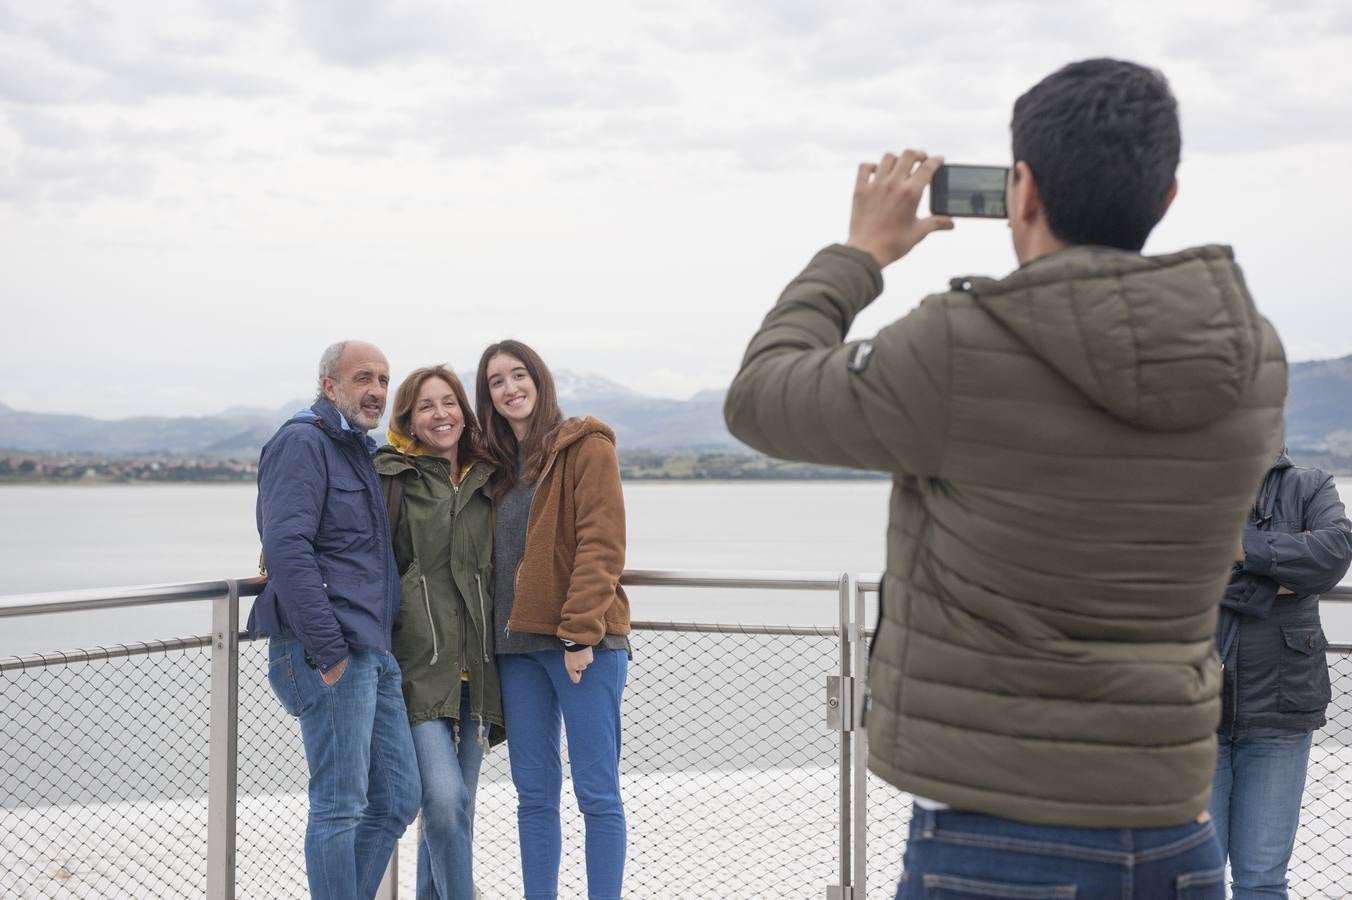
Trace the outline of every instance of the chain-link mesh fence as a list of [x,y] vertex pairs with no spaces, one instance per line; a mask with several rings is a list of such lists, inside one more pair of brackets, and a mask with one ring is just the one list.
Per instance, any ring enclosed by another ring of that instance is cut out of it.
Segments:
[[[625,894],[645,898],[817,898],[838,878],[838,736],[825,725],[824,678],[838,666],[839,638],[829,630],[818,634],[727,633],[638,630],[631,637],[634,655],[624,698],[622,784],[629,838]],[[296,897],[304,894],[305,764],[297,725],[272,699],[266,679],[266,643],[241,643],[237,883],[239,897]],[[485,899],[522,896],[515,799],[505,745],[494,749],[484,761],[477,794],[475,826],[475,879]],[[586,896],[582,822],[571,790],[564,739],[562,898]],[[400,897],[415,896],[416,828],[412,828],[400,846]]]
[[0,897],[180,898],[202,895],[207,859],[207,794],[210,703],[210,651],[205,638],[96,652],[44,655],[42,661],[0,671]]
[[[837,664],[840,640],[831,633],[804,635],[654,631],[643,630],[630,636],[634,654],[624,698],[622,784],[629,838],[625,883],[626,896],[650,898],[820,898],[838,867],[838,736],[825,726],[824,678]],[[481,774],[476,817],[475,877],[486,898],[522,896],[513,791],[505,747],[490,753]],[[586,896],[581,819],[572,796],[565,753],[563,800],[564,840],[560,896]],[[411,888],[412,855],[401,868],[402,882]]]
[[[829,630],[813,634],[658,630],[637,631],[624,708],[623,783],[630,841],[625,893],[639,898],[819,898],[838,877],[839,736],[824,725],[824,677],[838,667],[839,638]],[[202,896],[206,870],[207,776],[210,705],[210,646],[203,638],[88,653],[51,654],[20,667],[7,660],[0,672],[0,897],[173,898]],[[290,898],[304,895],[305,763],[297,723],[282,711],[266,683],[266,642],[240,643],[236,896]],[[1301,826],[1291,867],[1293,897],[1345,896],[1352,885],[1352,750],[1352,657],[1330,654],[1335,699],[1311,755]],[[488,755],[481,776],[476,824],[476,878],[486,898],[521,896],[515,805],[504,746]],[[869,775],[867,807],[868,897],[892,897],[903,853],[910,798]],[[561,897],[585,896],[581,817],[565,781]],[[400,895],[414,896],[416,828],[401,843]]]
[[1291,894],[1296,897],[1347,897],[1352,894],[1352,777],[1352,659],[1346,651],[1328,654],[1333,699],[1326,713],[1329,722],[1316,735],[1311,751],[1302,806],[1301,819],[1289,871]]
[[[824,680],[839,664],[839,638],[831,631],[793,633],[637,630],[624,705],[623,787],[629,834],[626,894],[646,898],[819,898],[838,877],[839,736],[825,725]],[[0,733],[5,749],[0,768],[0,897],[180,898],[202,896],[206,870],[210,647],[203,638],[187,649],[166,643],[129,658],[50,657],[54,663],[0,671]],[[297,722],[283,712],[267,685],[267,643],[242,641],[240,649],[236,885],[240,898],[293,898],[305,895],[306,766]],[[485,898],[519,897],[522,893],[515,810],[505,746],[486,758],[479,787],[476,822],[476,878]],[[564,835],[560,896],[586,896],[581,822],[568,777],[565,740]],[[401,842],[400,895],[414,897],[416,828]]]

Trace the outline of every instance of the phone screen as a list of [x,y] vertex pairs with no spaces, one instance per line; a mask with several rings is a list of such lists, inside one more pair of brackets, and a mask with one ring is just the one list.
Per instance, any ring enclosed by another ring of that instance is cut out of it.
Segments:
[[931,210],[938,215],[1003,218],[1007,215],[1005,203],[1006,183],[1008,171],[1006,167],[986,166],[944,165],[937,170],[931,184]]

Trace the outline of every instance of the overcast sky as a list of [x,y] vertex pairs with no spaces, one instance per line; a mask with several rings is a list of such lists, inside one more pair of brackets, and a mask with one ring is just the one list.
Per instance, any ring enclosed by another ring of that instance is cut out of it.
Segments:
[[[1341,0],[1168,2],[681,0],[458,3],[412,0],[211,0],[172,2],[0,2],[0,349],[9,369],[0,380],[0,402],[19,408],[100,416],[212,413],[236,404],[273,406],[311,391],[321,348],[345,336],[373,340],[387,351],[395,376],[435,361],[470,370],[486,342],[509,336],[532,342],[553,367],[604,375],[643,393],[679,397],[729,382],[749,336],[782,287],[821,245],[844,239],[856,163],[911,145],[966,163],[1007,164],[1011,102],[1037,79],[1070,60],[1112,54],[1162,67],[1181,102],[1184,138],[1179,197],[1146,252],[1214,242],[1233,244],[1261,310],[1277,324],[1292,361],[1352,354],[1347,238],[1352,200],[1352,4]],[[873,332],[961,273],[1006,274],[1015,264],[1003,223],[963,221],[887,271],[887,293],[856,324],[856,336]]]

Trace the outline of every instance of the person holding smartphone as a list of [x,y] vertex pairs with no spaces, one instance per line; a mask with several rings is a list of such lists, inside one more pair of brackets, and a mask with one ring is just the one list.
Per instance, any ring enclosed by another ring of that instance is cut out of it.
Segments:
[[883,290],[883,270],[956,224],[950,216],[918,214],[919,203],[944,161],[917,148],[885,154],[856,171],[846,243],[826,247],[792,280],[750,341],[724,407],[730,431],[755,449],[780,458],[885,471],[893,478],[887,558],[869,667],[868,744],[871,771],[915,799],[897,896],[906,900],[930,895],[1223,898],[1224,865],[1209,813],[1222,676],[1213,641],[1218,606],[1253,490],[1280,447],[1287,372],[1280,339],[1255,306],[1229,246],[1211,245],[1146,256],[1143,245],[1175,199],[1181,140],[1177,103],[1162,73],[1129,61],[1093,58],[1068,64],[1030,88],[1014,104],[1005,206],[1017,269],[1002,278],[961,276],[868,339],[846,339],[856,318]]
[[484,453],[496,468],[492,482],[494,505],[496,651],[502,686],[511,773],[518,795],[518,827],[526,898],[556,898],[561,851],[560,799],[562,782],[560,725],[566,728],[574,789],[584,821],[588,897],[597,900],[620,898],[627,847],[626,824],[620,791],[621,703],[629,664],[629,604],[620,582],[625,556],[625,512],[613,431],[594,418],[564,419],[551,373],[537,352],[521,342],[506,339],[485,349],[476,374],[476,406],[484,432]]
[[374,463],[385,484],[395,559],[399,567],[402,602],[393,632],[392,648],[398,662],[422,787],[421,830],[418,853],[417,896],[420,900],[474,900],[472,850],[477,784],[485,751],[505,737],[493,638],[492,599],[492,513],[488,487],[493,470],[479,449],[479,427],[459,378],[444,365],[414,369],[396,391],[388,434],[390,443],[377,452]]

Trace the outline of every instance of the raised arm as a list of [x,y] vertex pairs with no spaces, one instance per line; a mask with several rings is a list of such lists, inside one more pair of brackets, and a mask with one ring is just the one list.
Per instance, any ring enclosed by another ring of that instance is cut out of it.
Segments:
[[844,245],[825,248],[787,288],[752,340],[724,406],[729,431],[752,447],[780,458],[907,474],[938,474],[948,419],[948,323],[941,301],[930,300],[868,341],[842,342],[855,316],[880,293],[883,280],[871,255]]
[[920,197],[943,159],[909,149],[900,155],[886,154],[878,164],[861,164],[855,182],[848,243],[823,249],[785,290],[751,341],[724,405],[729,431],[754,448],[781,458],[917,475],[938,474],[947,424],[947,401],[949,381],[948,326],[943,304],[930,300],[871,340],[843,343],[856,316],[882,292],[882,268],[904,256],[929,233],[953,227],[950,218],[917,216]]

